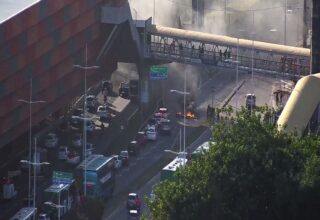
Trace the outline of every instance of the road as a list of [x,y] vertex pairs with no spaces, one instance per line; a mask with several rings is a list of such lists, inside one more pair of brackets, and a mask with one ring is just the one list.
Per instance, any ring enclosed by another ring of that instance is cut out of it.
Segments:
[[[116,209],[106,207],[104,218],[104,220],[119,220],[126,219],[127,212],[126,207],[126,197],[128,192],[137,192],[142,198],[145,196],[149,197],[153,186],[160,182],[159,174],[156,175],[138,189],[133,189],[131,180],[139,176],[138,173],[144,174],[143,173],[147,166],[146,165],[150,166],[155,163],[160,159],[164,149],[173,144],[174,139],[172,137],[163,138],[156,143],[155,143],[134,161],[134,163],[120,174],[117,179],[117,189],[113,199],[118,202],[111,207],[116,207]],[[206,117],[206,109],[209,104],[217,107],[226,102],[230,94],[232,94],[236,85],[236,78],[234,70],[227,69],[208,69],[200,68],[196,71],[202,72],[206,72],[206,74],[200,74],[201,76],[200,80],[193,80],[193,82],[198,82],[194,90],[196,93],[196,102],[198,107],[197,111],[199,112],[199,120],[204,121]],[[258,75],[254,75],[252,82],[251,79],[251,75],[246,72],[239,72],[239,77],[238,82],[245,82],[230,100],[229,105],[236,106],[238,101],[238,106],[244,105],[245,101],[244,96],[248,93],[254,92],[257,97],[257,105],[272,105],[272,90],[275,83],[279,81],[279,78]],[[165,102],[169,108],[173,110],[173,112],[178,111],[180,107],[177,103],[177,97],[166,93],[165,96]],[[182,87],[181,82],[170,84],[177,79],[173,78],[166,86],[168,89],[177,86],[180,91]],[[200,138],[197,143],[194,144],[193,148],[210,138],[206,135],[204,138]],[[178,136],[178,128],[175,126],[174,136]],[[143,200],[143,210],[147,209],[146,208]],[[187,132],[191,129],[192,128],[188,127]],[[183,77],[180,77],[180,81],[182,81]]]

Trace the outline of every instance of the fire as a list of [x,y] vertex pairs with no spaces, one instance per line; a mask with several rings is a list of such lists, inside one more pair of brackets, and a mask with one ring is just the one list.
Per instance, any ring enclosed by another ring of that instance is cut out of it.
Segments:
[[191,119],[195,119],[195,114],[192,112],[188,111],[186,114],[186,118]]

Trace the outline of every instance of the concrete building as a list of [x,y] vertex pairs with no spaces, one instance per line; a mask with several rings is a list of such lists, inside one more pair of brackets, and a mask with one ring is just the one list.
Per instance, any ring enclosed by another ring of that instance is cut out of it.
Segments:
[[[106,4],[117,7],[127,1],[95,0],[86,1],[72,0],[26,0],[16,1],[2,0],[0,4],[0,110],[0,148],[29,130],[29,105],[18,101],[19,99],[30,100],[31,78],[32,80],[32,101],[43,100],[47,103],[32,105],[32,124],[35,125],[45,119],[47,115],[55,113],[67,105],[75,97],[83,94],[84,72],[72,66],[76,64],[85,66],[85,45],[88,45],[88,66],[96,64],[96,59],[113,27],[114,26],[101,23],[101,7]],[[116,69],[117,62],[116,58],[103,56],[100,62],[101,68],[97,70],[90,70],[87,74],[87,86],[92,85],[102,79],[107,78],[109,73]]]

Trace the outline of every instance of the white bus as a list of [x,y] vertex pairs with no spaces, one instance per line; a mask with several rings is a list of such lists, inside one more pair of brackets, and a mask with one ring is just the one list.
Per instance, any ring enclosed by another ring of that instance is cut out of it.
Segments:
[[9,219],[12,220],[32,220],[36,219],[36,208],[30,207],[23,207],[25,208],[21,208],[12,218]]

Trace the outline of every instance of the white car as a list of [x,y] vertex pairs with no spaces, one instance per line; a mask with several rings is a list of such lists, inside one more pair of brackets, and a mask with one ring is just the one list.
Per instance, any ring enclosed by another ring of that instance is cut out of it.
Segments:
[[82,134],[78,133],[77,133],[73,136],[72,141],[72,145],[75,147],[81,147],[83,142],[82,138]]
[[147,128],[146,132],[146,136],[147,140],[151,140],[156,141],[157,139],[157,132],[155,127],[153,126],[151,126]]
[[112,156],[114,159],[115,160],[114,164],[114,168],[116,169],[120,169],[122,166],[122,159],[118,156],[120,155],[112,155]]
[[100,105],[99,107],[98,105],[97,111],[97,115],[101,117],[108,117],[109,113],[108,114],[107,107],[104,105]]
[[59,147],[58,155],[58,159],[61,160],[66,160],[70,152],[69,151],[68,147],[64,146],[60,146],[62,147]]
[[96,97],[92,95],[90,95],[86,97],[86,101],[87,107],[95,107],[96,103]]
[[54,133],[48,133],[45,140],[45,146],[49,148],[53,148],[57,146],[58,142],[58,139],[56,134]]

